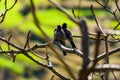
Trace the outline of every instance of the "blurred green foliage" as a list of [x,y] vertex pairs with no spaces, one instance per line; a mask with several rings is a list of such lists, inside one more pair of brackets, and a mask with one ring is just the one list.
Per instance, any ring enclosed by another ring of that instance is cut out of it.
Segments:
[[10,59],[6,58],[3,56],[1,56],[0,59],[0,67],[7,68],[8,68],[14,73],[19,74],[23,74],[24,70],[24,66],[23,66],[20,64],[15,62],[15,63],[12,62],[12,58],[10,62]]
[[[18,27],[17,28],[24,34],[25,34],[30,30],[37,35],[42,36],[42,35],[38,29],[36,27],[34,23],[32,14],[30,13],[29,13],[26,15],[25,16],[21,14],[21,10],[23,10],[27,4],[28,7],[30,4],[28,0],[22,1],[23,0],[19,1],[18,1],[14,8],[9,11],[5,17],[5,19],[1,25],[0,23],[0,27],[1,27],[8,30],[12,28]],[[48,5],[49,4],[47,0],[34,0],[36,6],[36,13],[37,17],[39,20],[40,21],[40,25],[42,28],[46,33],[49,37],[53,38],[53,32],[56,27],[59,23],[61,26],[64,22],[68,23],[68,26],[71,30],[71,28],[75,28],[77,25],[70,20],[69,21],[68,17],[61,12],[54,8],[38,8],[40,4],[44,5]],[[36,64],[27,58],[23,55],[21,55],[17,56],[16,62],[14,63],[13,64],[12,59],[4,57],[6,56],[0,56],[0,67],[3,67],[8,68],[14,72],[18,74],[23,74],[24,70],[26,66],[28,67],[32,67],[33,70],[37,65],[38,68],[37,64]],[[90,8],[86,7],[88,8],[81,8],[79,13],[78,9],[75,9],[75,14],[80,16],[81,17],[83,16],[87,18],[88,22],[88,26],[92,24],[95,24],[95,22],[92,15]],[[98,18],[110,18],[108,17],[112,15],[108,13],[108,12],[102,9],[95,8],[95,13]],[[114,28],[117,24],[116,20],[115,22],[112,16],[109,23],[107,23],[107,24],[109,28]],[[4,0],[0,0],[0,13],[2,13],[3,12],[5,7],[4,6]],[[2,48],[5,50],[9,49],[8,48],[5,44],[1,44]],[[11,0],[7,0],[8,2],[7,4],[9,8],[13,2]],[[72,16],[72,11],[71,9],[67,9],[67,10]],[[40,60],[41,62],[43,61],[41,60]],[[37,59],[36,56],[35,58]],[[119,27],[118,29],[120,29]],[[103,26],[104,28],[104,25]]]
[[[25,1],[20,1],[22,2],[18,2],[13,9],[9,11],[5,18],[4,22],[3,23],[4,27],[7,28],[17,27],[22,31],[25,33],[27,32],[25,31],[31,30],[38,35],[42,35],[41,34],[37,28],[36,28],[34,23],[33,22],[33,18],[31,13],[26,15],[27,16],[23,16],[20,11],[24,8],[26,7],[23,5],[26,5],[30,5],[28,4],[21,4]],[[72,21],[68,19],[65,15],[56,9],[37,9],[36,13],[38,18],[40,21],[41,26],[44,31],[48,33],[46,34],[49,34],[50,37],[53,37],[53,31],[55,27],[59,24],[61,24],[65,22],[68,23],[68,27],[71,28],[73,28],[75,25]],[[90,20],[94,22],[90,9],[91,8],[83,8],[82,10],[81,8],[79,15],[82,16],[86,17]],[[102,9],[95,9],[96,16],[107,17],[111,15],[106,11],[105,11]],[[34,0],[35,4],[38,5],[40,5],[37,3],[47,3],[45,4],[49,3],[45,0],[46,1],[40,0],[41,1],[37,0]],[[115,23],[115,22],[116,21],[112,20],[109,26],[111,27],[109,28],[113,28]],[[1,8],[0,12],[3,11],[3,7],[4,7],[3,3],[5,2],[1,1],[0,4],[0,8]],[[78,14],[78,10],[76,8],[75,11],[76,15]],[[68,9],[69,13],[73,14],[72,13],[71,9]],[[9,5],[13,4],[11,2],[13,1],[9,1],[8,4]],[[29,3],[29,1],[24,2],[27,3]]]

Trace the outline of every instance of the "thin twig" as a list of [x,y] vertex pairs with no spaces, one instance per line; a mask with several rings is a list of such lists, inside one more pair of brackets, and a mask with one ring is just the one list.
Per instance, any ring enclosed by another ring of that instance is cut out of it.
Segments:
[[[10,40],[12,37],[12,35],[10,35],[8,39],[8,42],[10,42]],[[8,50],[10,50],[10,47],[8,43]]]
[[[99,40],[101,32],[99,31],[97,32],[98,34],[95,46],[95,52],[94,59],[97,59],[97,57],[99,53],[100,42],[100,38]],[[93,66],[95,66],[97,62],[95,62],[94,61]]]
[[29,31],[27,35],[27,39],[25,45],[24,44],[24,48],[25,50],[28,44],[29,46],[29,40],[31,31]]
[[95,0],[97,3],[105,9],[112,14],[114,13],[107,7],[102,4],[97,0]]
[[114,30],[120,25],[120,21],[113,29]]
[[0,44],[0,50],[3,51],[5,50],[1,47],[1,46]]
[[113,73],[114,80],[118,80],[113,70],[112,71],[112,75]]
[[[83,53],[77,49],[74,50],[74,49],[67,48],[62,45],[57,45],[60,47],[62,47],[60,48],[66,51],[66,52],[75,53],[78,55],[81,55],[79,56],[83,57]],[[17,51],[18,50],[13,50],[12,52],[14,53],[20,53],[19,49],[20,50],[24,50],[22,48],[12,43],[7,41],[6,39],[5,41],[5,38],[0,37],[0,40],[6,43],[9,43],[9,45],[19,50]],[[35,50],[39,48],[45,48],[45,47],[50,45],[52,43],[46,43],[44,44],[36,44],[32,47],[31,48],[31,50]],[[120,51],[120,47],[113,49],[108,52],[109,54],[110,55],[111,55]],[[104,58],[106,57],[106,53],[104,53],[100,54],[97,58],[98,59],[93,59],[99,61]],[[11,52],[12,51],[5,51],[2,49],[2,52],[0,52],[1,53],[11,53]],[[30,49],[26,49],[27,53],[28,51],[29,53]]]
[[[27,35],[27,39],[25,44],[24,49],[28,46],[29,51],[34,55],[37,57],[45,60],[46,59],[38,55],[32,50],[31,50],[29,42],[30,35],[31,31],[29,31]],[[28,52],[27,49],[26,51]]]
[[73,16],[77,19],[76,15],[75,14],[74,8],[72,8],[72,12]]
[[58,10],[62,12],[67,16],[68,16],[68,18],[77,24],[79,24],[79,19],[77,19],[73,16],[68,13],[65,8],[64,8],[58,3],[54,1],[56,0],[47,0],[54,5]]
[[36,26],[39,30],[44,36],[44,37],[46,40],[47,41],[51,40],[50,39],[48,36],[43,30],[40,25],[40,21],[38,19],[36,15],[36,11],[35,6],[33,0],[30,0],[31,6],[32,9],[31,9],[34,21],[34,22]]
[[43,67],[44,67],[50,70],[51,71],[63,80],[71,80],[71,79],[61,74],[52,67],[54,66],[50,66],[42,63],[35,59],[31,56],[25,51],[23,51],[23,54],[31,60],[37,64],[42,66]]
[[116,12],[117,8],[115,11],[111,11],[107,6],[105,6],[102,4],[97,0],[95,0],[96,2],[106,10],[113,15],[117,22],[120,22],[117,16],[116,15],[116,14],[117,10]]
[[5,7],[5,11],[1,13],[3,14],[0,15],[0,17],[2,17],[2,19],[0,21],[1,24],[3,22],[8,11],[12,9],[15,5],[17,2],[17,0],[15,0],[15,1],[11,7],[9,8],[7,8],[7,0],[5,0],[5,4],[4,2]]
[[120,8],[118,3],[119,1],[120,0],[115,0],[115,3],[118,10],[120,13]]
[[[112,43],[116,43],[120,42],[120,40],[107,40],[107,42]],[[82,38],[82,36],[79,36],[73,35],[74,38]],[[97,39],[93,37],[89,37],[89,39],[96,40],[97,40]],[[105,39],[101,38],[100,39],[100,40],[105,41]]]
[[50,80],[54,80],[54,76],[55,77],[53,74],[50,79]]
[[0,17],[2,17],[2,19],[0,21],[1,24],[4,20],[7,12],[5,9],[4,13],[3,11]]
[[109,0],[106,0],[105,5],[106,7],[108,4]]
[[17,45],[10,42],[4,38],[2,37],[0,37],[0,40],[10,45],[19,50],[21,49],[23,48],[21,48]]
[[93,9],[93,5],[91,5],[91,10],[94,18],[96,22],[97,26],[100,30],[105,37],[106,35],[103,30],[98,21],[96,17]]
[[17,2],[17,0],[15,0],[15,1],[11,7],[6,9],[8,10],[7,11],[11,10],[15,5]]
[[[116,53],[120,51],[120,47],[113,49],[109,51],[108,52],[109,56]],[[97,59],[94,60],[99,61],[102,59],[103,59],[108,55],[105,53],[107,52],[103,53],[97,56]]]
[[[14,62],[15,62],[16,56],[17,55],[13,53],[13,50],[10,49],[10,45],[8,43],[8,50],[10,51],[11,50],[11,53],[7,53],[7,55],[12,57],[13,61]],[[10,42],[10,40],[12,37],[12,35],[10,35],[8,39],[8,42]]]
[[112,12],[114,17],[118,23],[120,22],[116,14],[117,10],[116,8],[115,11]]
[[5,4],[4,2],[5,6],[5,9],[7,9],[7,0],[5,0]]
[[[31,56],[29,55],[25,49],[22,49],[22,48],[15,45],[10,42],[9,42],[6,40],[2,38],[0,38],[0,40],[5,41],[3,42],[7,43],[15,48],[16,48],[21,51],[18,51],[23,54],[34,62],[42,66],[43,67],[45,67],[52,71],[54,73],[62,79],[65,80],[71,80],[71,79],[65,76],[64,76],[58,72],[51,66],[45,65],[47,64],[42,63],[35,59]],[[13,50],[11,50],[11,53],[13,53]],[[4,52],[3,50],[2,53]],[[39,45],[38,47],[40,47]],[[15,51],[15,53],[16,53],[16,52]]]
[[[29,48],[30,52],[37,57],[42,59],[46,60],[46,58],[41,56],[37,54],[32,50],[31,50],[30,46]],[[29,51],[28,50],[28,52],[29,52]]]
[[[30,0],[31,5],[32,9],[32,13],[34,20],[35,24],[40,31],[41,31],[45,38],[48,43],[50,39],[49,38],[47,35],[42,29],[39,24],[40,24],[40,23],[35,13],[35,6],[33,0]],[[68,66],[65,62],[60,56],[58,51],[55,49],[53,45],[48,45],[51,50],[55,53],[56,53],[58,60],[62,62],[60,63],[64,63],[62,64],[67,68]],[[68,74],[70,72],[72,74],[71,68],[70,70],[68,67],[67,72],[68,70]],[[74,75],[69,75],[74,79],[75,79]],[[52,0],[48,0],[50,1]]]
[[52,64],[49,58],[48,51],[47,53],[47,48],[46,46],[46,51],[45,51],[47,63],[49,66],[52,66]]

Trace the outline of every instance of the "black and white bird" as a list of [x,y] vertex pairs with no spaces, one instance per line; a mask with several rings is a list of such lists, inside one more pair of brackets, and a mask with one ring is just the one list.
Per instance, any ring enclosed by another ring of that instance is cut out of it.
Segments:
[[66,36],[66,38],[70,43],[72,47],[72,48],[76,48],[76,46],[74,42],[73,41],[72,32],[71,34],[70,30],[67,29],[67,24],[65,23],[63,23],[62,28]]
[[[59,26],[58,24],[57,29],[54,30],[54,41],[60,41],[60,43],[64,46],[65,46],[65,42],[66,38],[65,34],[61,28],[60,24]],[[66,54],[66,52],[64,50],[63,53],[64,57]]]

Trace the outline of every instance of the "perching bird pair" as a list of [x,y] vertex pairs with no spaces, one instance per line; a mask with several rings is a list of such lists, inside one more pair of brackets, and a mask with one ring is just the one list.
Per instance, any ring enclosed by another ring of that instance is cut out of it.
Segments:
[[[72,48],[76,48],[75,44],[74,44],[71,32],[67,29],[67,25],[68,24],[64,23],[63,22],[62,29],[60,25],[57,26],[57,29],[54,30],[54,41],[60,41],[60,42],[64,47],[65,45],[65,40],[67,39],[70,43],[72,47]],[[66,54],[66,52],[64,50],[63,53],[64,57]]]

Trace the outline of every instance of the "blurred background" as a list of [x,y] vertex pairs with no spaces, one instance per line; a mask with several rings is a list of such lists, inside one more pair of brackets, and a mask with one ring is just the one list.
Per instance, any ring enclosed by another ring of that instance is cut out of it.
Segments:
[[[8,39],[9,36],[12,35],[11,41],[20,46],[23,47],[26,41],[26,37],[29,30],[31,30],[30,43],[31,47],[32,46],[36,43],[38,43],[42,44],[46,42],[44,38],[42,33],[39,30],[34,23],[33,17],[31,11],[31,9],[30,0],[18,0],[16,6],[15,4],[14,8],[9,11],[8,12],[5,17],[4,21],[0,24],[0,36],[4,37],[4,38]],[[36,64],[21,54],[16,57],[16,59],[15,63],[12,62],[12,58],[8,56],[1,54],[0,55],[0,80],[50,80],[51,78],[54,74],[50,71]],[[72,14],[72,7],[77,17],[85,17],[86,19],[89,30],[89,32],[94,32],[97,27],[92,15],[90,8],[91,4],[94,6],[94,10],[97,17],[101,25],[104,29],[112,29],[116,26],[118,21],[114,20],[114,16],[109,13],[109,12],[105,10],[98,4],[93,0],[55,0],[58,2],[71,14]],[[48,0],[33,0],[35,5],[36,10],[36,14],[40,22],[40,25],[44,32],[49,36],[52,41],[53,39],[54,29],[55,29],[57,25],[62,25],[65,21],[68,25],[68,28],[71,30],[72,34],[77,36],[80,35],[79,28],[75,23],[70,20],[67,16],[55,8],[53,6]],[[63,56],[61,51],[57,48],[61,53],[61,56],[68,65],[69,65],[71,69],[74,73],[77,78],[78,74],[78,70],[80,69],[81,65],[81,58],[76,55],[72,54],[68,54],[67,56]],[[63,65],[60,62],[56,57],[52,51],[48,48],[49,56],[50,54],[50,59],[54,65],[55,68],[61,73],[66,76],[69,76],[64,69]],[[116,54],[112,56],[112,60],[110,57],[110,63],[120,63],[118,60],[119,60],[120,56],[119,54]],[[110,0],[110,1],[108,5],[109,8],[114,11],[116,7],[115,6],[114,0]],[[0,0],[0,15],[5,9],[4,4],[4,0]],[[90,47],[90,53],[91,55],[94,51],[94,40],[91,40]],[[74,41],[77,47],[80,49],[80,38],[74,38]],[[7,44],[4,43],[0,41],[0,46],[2,46],[3,50],[8,50]],[[42,55],[44,56],[45,52],[45,49],[41,49],[37,50],[37,54]],[[14,0],[8,0],[7,3],[8,7],[12,5],[14,2]],[[109,48],[118,47],[119,44],[111,44],[113,45]],[[60,80],[56,75],[54,79],[55,80]],[[69,47],[71,47],[69,43],[65,44]],[[104,52],[104,48],[101,48],[101,52]],[[101,3],[105,1],[106,0],[101,0]],[[43,59],[38,59],[42,62],[45,62],[41,60]],[[119,26],[117,29],[119,30]],[[118,74],[119,76],[119,73],[115,73]],[[120,15],[117,16],[120,17]],[[96,75],[95,78],[97,77]]]

